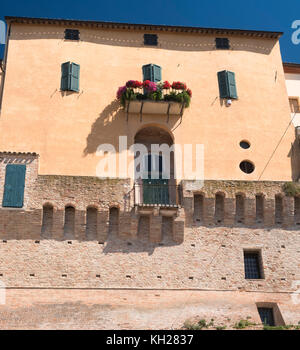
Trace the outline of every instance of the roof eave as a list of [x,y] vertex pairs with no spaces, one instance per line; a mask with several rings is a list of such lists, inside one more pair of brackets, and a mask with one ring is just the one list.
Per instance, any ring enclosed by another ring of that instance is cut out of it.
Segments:
[[95,21],[90,21],[67,19],[59,19],[39,18],[23,17],[5,16],[5,20],[9,23],[44,24],[83,26],[99,28],[112,29],[135,30],[160,31],[165,31],[186,33],[209,34],[234,35],[238,35],[263,38],[278,39],[283,35],[283,32],[262,31],[254,30],[231,29],[221,28],[213,28],[193,27],[181,26],[163,25],[141,24],[111,22]]

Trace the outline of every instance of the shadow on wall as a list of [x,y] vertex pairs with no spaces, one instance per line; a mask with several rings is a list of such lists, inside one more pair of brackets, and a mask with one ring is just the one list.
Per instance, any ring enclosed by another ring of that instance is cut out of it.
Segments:
[[291,148],[289,152],[288,157],[290,157],[292,173],[292,180],[294,181],[298,181],[300,177],[300,144],[298,139],[297,139],[291,144]]
[[[123,108],[118,100],[114,100],[108,105],[104,109],[99,115],[99,116],[92,125],[90,133],[87,138],[87,142],[86,147],[83,152],[84,157],[90,154],[96,153],[98,147],[102,144],[110,144],[114,146],[117,152],[119,148],[119,136],[126,135],[128,136],[132,130],[129,130],[128,121],[126,121],[126,114]],[[171,130],[176,124],[180,118],[180,116],[172,116],[172,118],[165,117],[165,123],[161,122],[160,124],[166,126]],[[140,116],[136,114],[131,114],[133,115],[129,115],[129,122],[131,118],[133,118],[140,121],[139,123],[141,127],[146,124],[145,122],[146,118],[143,116],[142,122],[140,120]],[[130,145],[128,139],[128,147],[132,146]]]
[[124,253],[128,254],[137,253],[147,252],[149,256],[152,255],[157,247],[161,249],[179,245],[182,243],[176,243],[170,234],[162,234],[161,242],[157,243],[153,243],[149,241],[149,235],[138,235],[137,239],[129,239],[121,238],[115,233],[110,233],[107,238],[105,248],[104,246],[103,252],[104,254],[117,253]]
[[118,100],[114,100],[108,105],[104,109],[99,116],[92,125],[90,133],[87,138],[87,143],[86,147],[83,152],[84,156],[91,154],[96,153],[98,146],[104,143],[109,143],[115,146],[117,151],[119,144],[119,140],[113,135],[122,135],[120,130],[116,131],[117,123],[120,128],[120,119],[124,113],[122,109]]
[[[289,203],[289,207],[285,209],[284,198],[284,194],[280,192],[272,198],[266,198],[263,193],[257,193],[255,198],[247,198],[243,193],[237,192],[235,198],[226,198],[225,193],[217,192],[214,198],[208,198],[203,194],[195,194],[194,198],[188,197],[184,198],[185,227],[199,227],[214,228],[218,227],[231,228],[239,228],[262,229],[269,231],[273,229],[283,229],[286,231],[292,231],[299,230],[300,220],[300,203],[295,196],[294,203]],[[285,215],[289,211],[294,214],[290,216]]]
[[[215,37],[218,37],[218,34],[212,34],[186,35],[183,33],[158,33],[159,38],[157,47],[150,46],[157,49],[184,51],[215,51]],[[88,31],[79,28],[80,32],[80,41],[73,42],[79,47],[82,42],[88,42],[103,45],[140,48],[144,46],[143,36],[146,31],[115,31],[101,30],[97,31],[92,29]],[[230,37],[230,49],[227,51],[243,51],[254,52],[268,55],[272,51],[277,39],[262,39],[249,37],[227,35]],[[13,40],[51,39],[60,39],[64,43],[64,30],[62,29],[49,31],[35,30],[30,29],[12,33],[11,38]]]
[[105,212],[98,211],[92,207],[88,207],[86,211],[75,210],[73,206],[67,206],[65,210],[58,210],[54,211],[50,203],[46,203],[43,210],[38,210],[27,212],[23,211],[5,210],[0,210],[0,243],[5,244],[13,240],[24,240],[33,241],[33,244],[39,244],[43,241],[57,241],[71,245],[76,241],[79,243],[89,242],[104,245],[103,253],[107,254],[112,253],[135,253],[146,252],[151,256],[156,248],[169,247],[179,245],[179,243],[174,242],[169,223],[162,223],[161,232],[161,242],[152,244],[149,240],[150,231],[141,229],[146,224],[142,222],[138,229],[137,236],[134,238],[124,236],[120,236],[120,224],[118,210],[112,210],[109,219],[109,227],[107,227],[107,222],[108,218]]

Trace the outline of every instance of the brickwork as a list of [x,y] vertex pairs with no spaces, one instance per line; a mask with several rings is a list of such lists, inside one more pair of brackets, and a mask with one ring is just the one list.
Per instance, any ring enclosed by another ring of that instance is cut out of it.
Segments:
[[[8,288],[83,288],[120,289],[201,290],[266,293],[263,302],[267,302],[271,294],[284,293],[291,296],[297,289],[296,281],[300,281],[300,237],[297,222],[297,199],[285,196],[282,190],[282,182],[205,181],[202,189],[186,181],[182,182],[182,202],[180,208],[143,208],[133,207],[130,180],[113,180],[88,177],[42,176],[37,174],[38,156],[22,154],[13,155],[1,154],[0,197],[3,193],[5,166],[9,161],[27,163],[24,209],[0,209],[0,277]],[[243,250],[260,250],[264,278],[259,280],[245,280]],[[283,222],[276,224],[276,218],[280,214]],[[216,208],[222,216],[216,221]],[[291,320],[297,317],[290,311]],[[275,195],[281,200],[276,205]],[[216,194],[220,200],[216,206]]]
[[5,306],[0,305],[0,329],[109,329],[180,329],[187,319],[196,320],[205,319],[208,323],[213,318],[215,326],[227,326],[227,329],[232,329],[236,322],[251,317],[250,321],[259,325],[254,328],[261,329],[261,322],[256,306],[265,306],[276,305],[285,324],[298,324],[300,312],[299,305],[291,304],[291,295],[284,293],[276,293],[217,291],[174,291],[157,289],[147,290],[102,290],[38,289],[8,289],[7,294],[7,302]]

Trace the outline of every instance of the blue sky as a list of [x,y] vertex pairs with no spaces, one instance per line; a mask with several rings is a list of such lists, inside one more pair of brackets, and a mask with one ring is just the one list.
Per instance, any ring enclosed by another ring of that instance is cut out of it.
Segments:
[[[284,61],[300,63],[300,44],[294,45],[291,39],[292,33],[296,30],[291,28],[293,21],[300,20],[300,0],[232,0],[228,1],[220,0],[168,0],[134,1],[114,0],[110,1],[94,0],[48,0],[11,0],[2,2],[0,9],[0,21],[5,15],[16,16],[58,18],[139,23],[177,25],[207,27],[283,31],[284,35],[281,39],[281,50]],[[0,58],[3,54],[3,45],[0,47]]]

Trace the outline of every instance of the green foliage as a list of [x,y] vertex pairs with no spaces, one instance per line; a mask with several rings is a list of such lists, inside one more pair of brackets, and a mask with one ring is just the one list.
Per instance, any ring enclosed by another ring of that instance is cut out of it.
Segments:
[[227,326],[225,325],[223,326],[218,326],[214,328],[217,330],[225,330]]
[[196,323],[194,324],[189,321],[186,321],[184,324],[184,328],[188,330],[201,330],[202,328]]
[[139,100],[146,100],[147,99],[147,95],[142,94],[140,93],[136,93],[136,99]]
[[199,325],[200,329],[205,328],[209,327],[208,326],[205,320],[203,319],[202,319],[198,322],[198,327]]
[[300,326],[298,325],[294,326],[296,325],[290,325],[274,326],[264,325],[264,330],[299,330],[300,328]]
[[213,326],[213,318],[210,323],[206,323],[206,321],[205,319],[201,319],[201,320],[194,324],[189,321],[186,321],[184,324],[184,328],[188,330],[201,330],[205,328],[210,328],[208,327]]
[[300,194],[300,185],[296,183],[292,182],[288,182],[283,185],[283,190],[287,196],[296,196]]
[[156,101],[162,101],[163,99],[163,95],[161,90],[156,90],[158,91],[153,92],[148,95],[149,99]]
[[250,326],[252,326],[256,324],[254,323],[253,323],[248,320],[240,320],[240,321],[236,323],[233,327],[233,328],[238,329],[244,329]]
[[125,92],[122,94],[121,99],[121,104],[124,108],[126,104],[126,101],[129,101],[136,100],[136,95],[137,95],[132,88],[127,88]]
[[183,104],[186,108],[190,106],[191,98],[189,94],[185,91],[179,92],[173,91],[163,97],[165,101],[172,101],[177,102]]
[[185,90],[180,92],[176,90],[172,91],[168,94],[163,95],[163,94],[162,90],[158,89],[154,92],[144,94],[136,92],[135,93],[133,88],[127,88],[123,94],[121,95],[120,102],[123,107],[125,107],[126,103],[126,101],[142,100],[165,101],[172,101],[177,102],[184,105],[185,108],[189,107],[191,102],[191,98],[189,94]]

